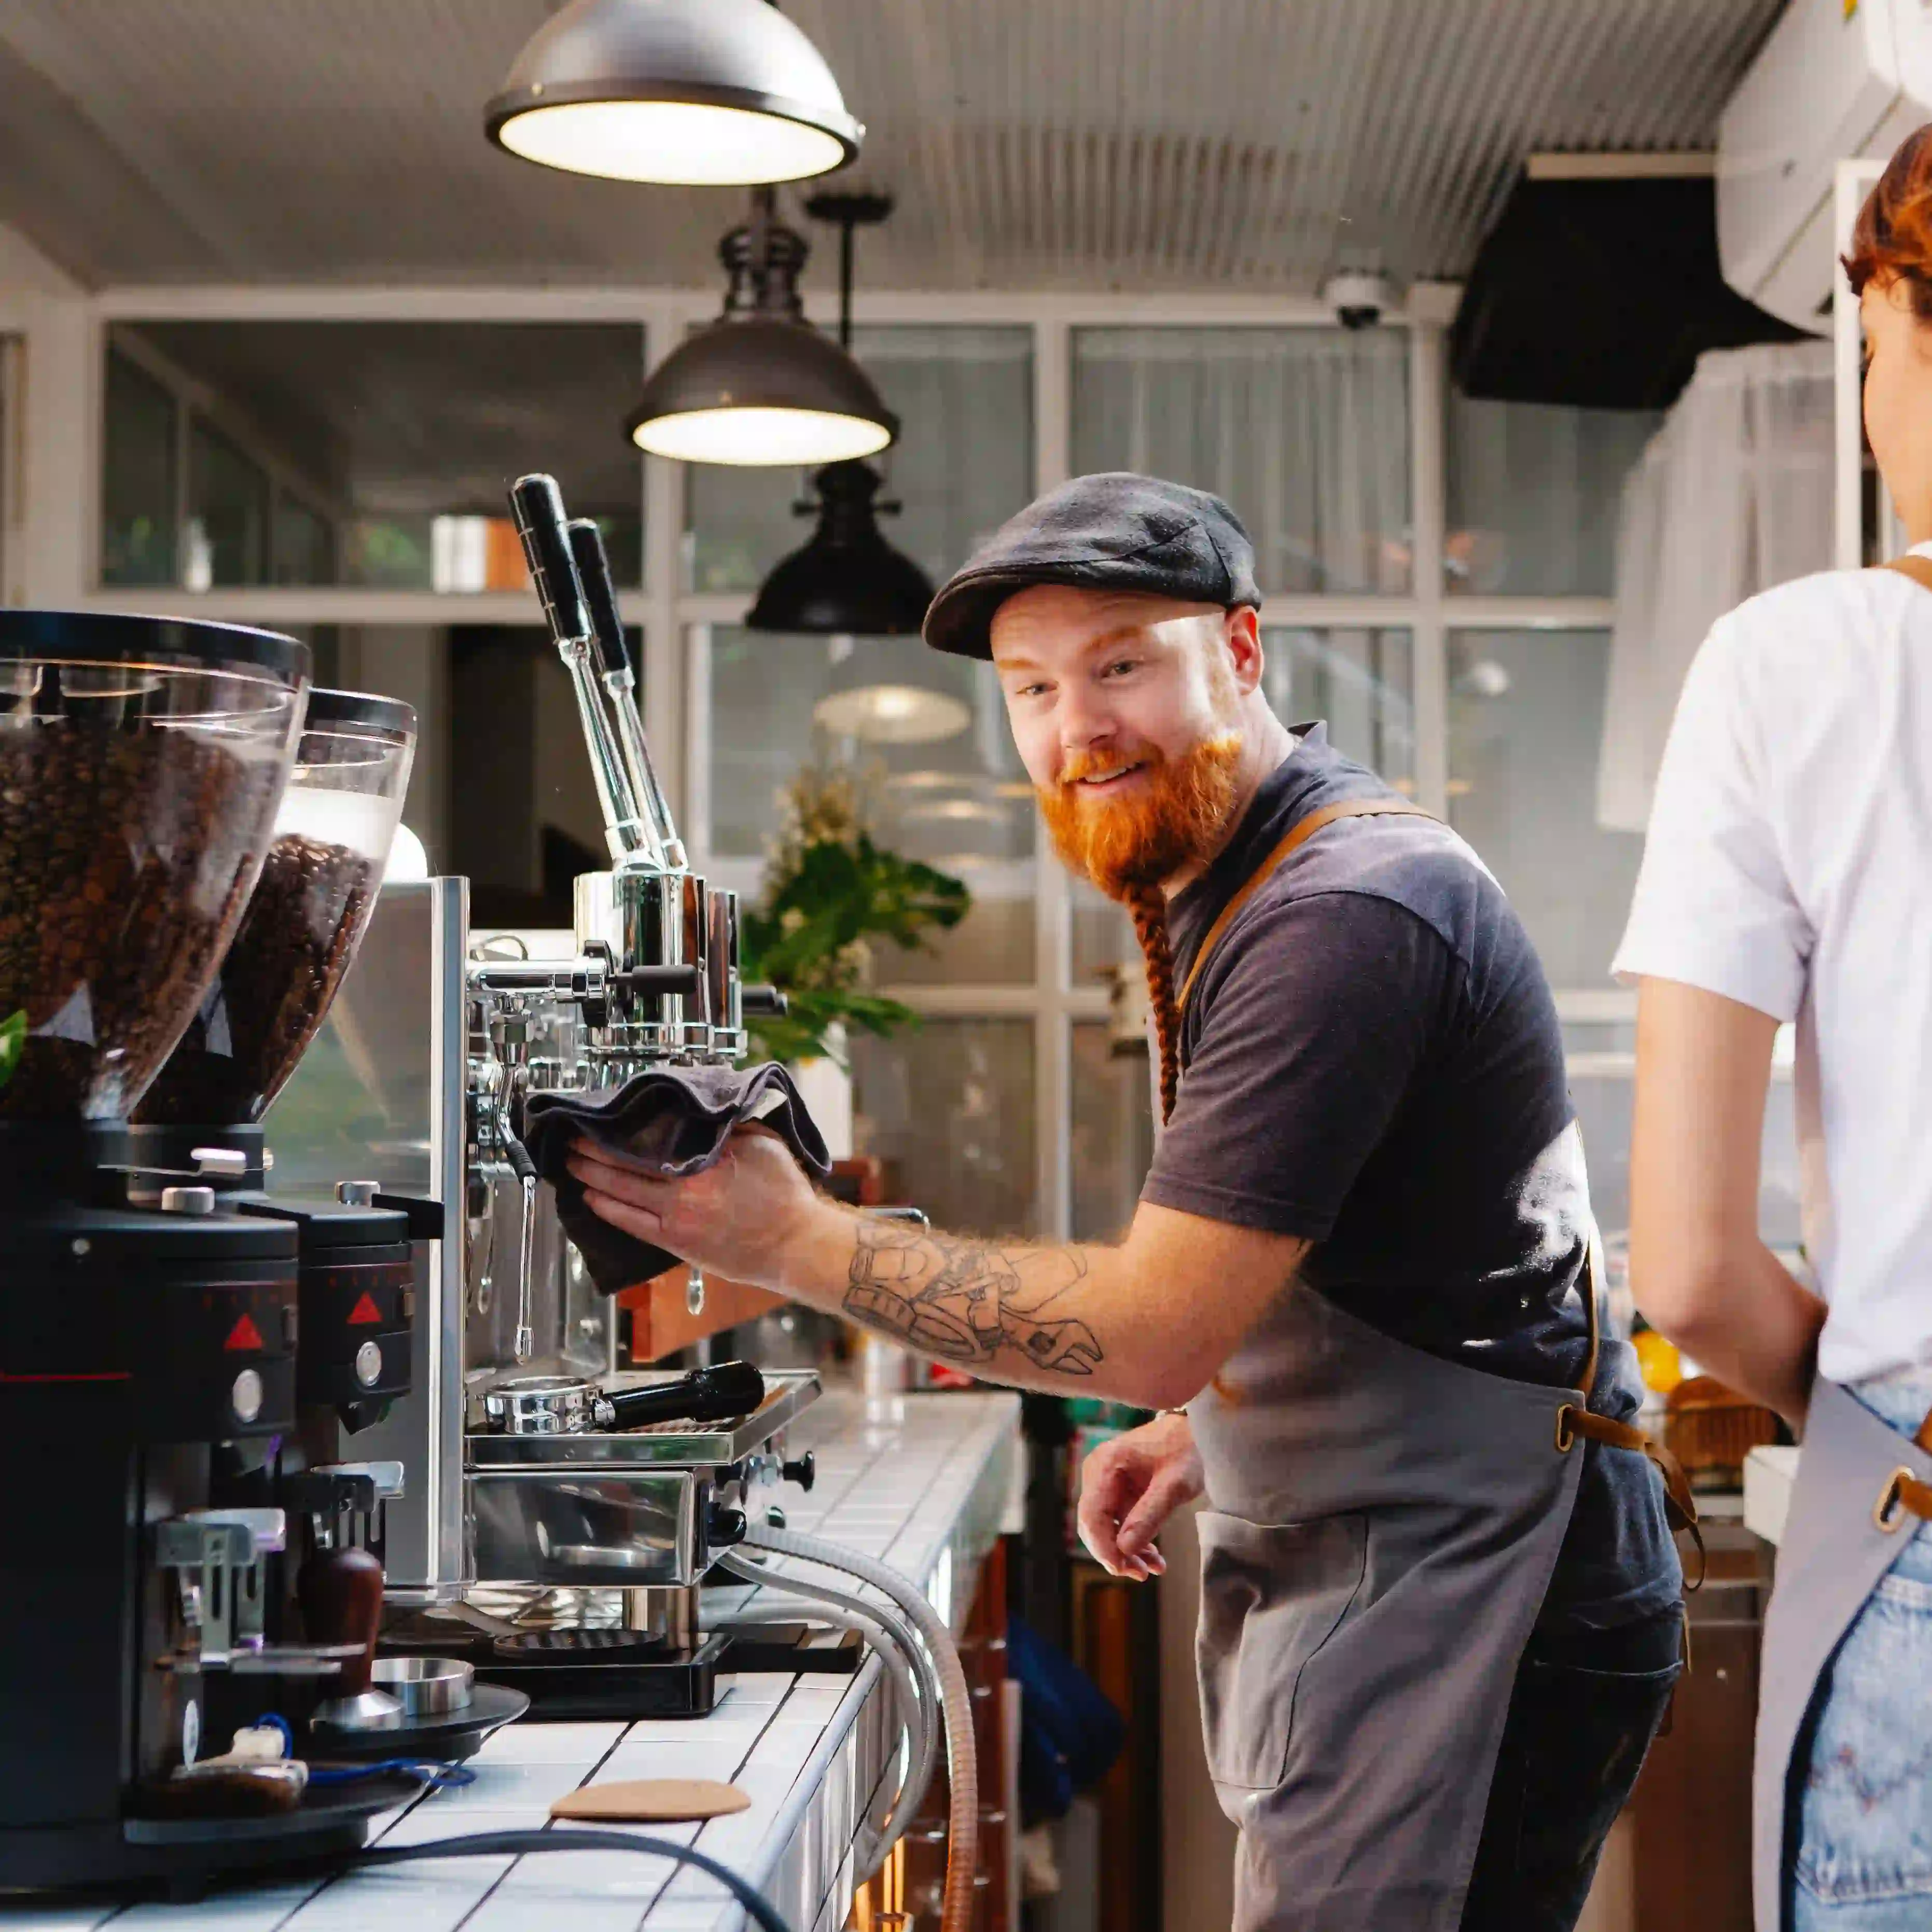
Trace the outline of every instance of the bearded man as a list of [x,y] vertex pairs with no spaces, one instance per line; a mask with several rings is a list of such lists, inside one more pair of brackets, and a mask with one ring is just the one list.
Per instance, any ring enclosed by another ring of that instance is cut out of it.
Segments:
[[1169,1412],[1096,1453],[1084,1472],[1081,1528],[1095,1556],[1118,1575],[1157,1574],[1160,1523],[1205,1490],[1198,1664],[1208,1760],[1224,1808],[1240,1827],[1234,1922],[1240,1932],[1558,1932],[1575,1924],[1606,1832],[1633,1784],[1680,1667],[1681,1575],[1646,1442],[1627,1423],[1640,1393],[1628,1345],[1598,1335],[1593,1226],[1556,1011],[1538,960],[1502,890],[1458,837],[1334,749],[1319,724],[1285,728],[1266,703],[1252,546],[1228,506],[1191,488],[1108,474],[1052,490],[1004,527],[938,594],[924,627],[934,647],[992,660],[1057,851],[1131,913],[1148,962],[1164,1125],[1132,1225],[1115,1245],[975,1240],[868,1216],[816,1196],[776,1137],[748,1130],[710,1172],[673,1183],[579,1142],[572,1166],[607,1222],[707,1268],[845,1315],[992,1380]]

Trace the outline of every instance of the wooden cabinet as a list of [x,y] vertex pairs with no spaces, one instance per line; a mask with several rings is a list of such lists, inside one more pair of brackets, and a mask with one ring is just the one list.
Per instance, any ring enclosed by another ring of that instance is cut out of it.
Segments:
[[1709,1560],[1705,1588],[1690,1598],[1691,1668],[1680,1680],[1666,1731],[1655,1741],[1631,1802],[1632,1873],[1636,1932],[1751,1932],[1750,1793],[1752,1750],[1757,1698],[1762,1606],[1769,1588],[1768,1552],[1742,1526],[1712,1521],[1706,1528]]

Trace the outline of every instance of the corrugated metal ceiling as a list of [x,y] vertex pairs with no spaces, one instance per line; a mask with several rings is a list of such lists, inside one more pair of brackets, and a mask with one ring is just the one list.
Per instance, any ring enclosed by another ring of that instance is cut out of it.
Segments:
[[[850,183],[890,189],[900,206],[889,227],[861,244],[864,279],[897,288],[1310,290],[1337,266],[1379,266],[1402,279],[1464,272],[1520,158],[1535,149],[1669,149],[1708,146],[1722,104],[1782,0],[788,0],[871,131]],[[577,181],[508,158],[485,144],[480,110],[524,38],[549,11],[543,0],[12,0],[0,13],[0,213],[89,281],[310,280],[708,284],[716,236],[738,216],[741,195]]]

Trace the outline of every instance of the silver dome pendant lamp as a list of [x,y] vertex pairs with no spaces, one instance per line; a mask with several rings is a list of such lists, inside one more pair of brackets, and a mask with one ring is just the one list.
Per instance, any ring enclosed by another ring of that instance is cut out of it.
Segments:
[[488,137],[510,154],[563,171],[631,182],[682,185],[758,184],[805,178],[844,166],[856,158],[865,130],[847,110],[836,80],[808,38],[766,0],[571,0],[529,39],[484,113]]

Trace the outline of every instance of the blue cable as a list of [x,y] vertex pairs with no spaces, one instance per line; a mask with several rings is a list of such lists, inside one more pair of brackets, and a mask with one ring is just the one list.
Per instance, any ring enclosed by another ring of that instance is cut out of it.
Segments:
[[317,1768],[311,1764],[308,1781],[313,1786],[338,1786],[390,1773],[405,1774],[420,1778],[430,1790],[466,1786],[475,1783],[476,1772],[462,1763],[404,1757],[381,1760],[350,1765]]

